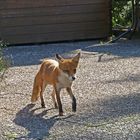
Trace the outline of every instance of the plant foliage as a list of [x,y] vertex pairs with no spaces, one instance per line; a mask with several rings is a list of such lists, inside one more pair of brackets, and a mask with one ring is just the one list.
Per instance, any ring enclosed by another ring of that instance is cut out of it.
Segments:
[[131,25],[131,20],[132,16],[131,12],[132,14],[132,5],[131,0],[113,0],[112,3],[112,23],[113,27],[127,27]]
[[0,72],[1,72],[7,69],[7,63],[5,59],[3,57],[2,50],[5,46],[6,48],[6,44],[1,41],[0,42]]

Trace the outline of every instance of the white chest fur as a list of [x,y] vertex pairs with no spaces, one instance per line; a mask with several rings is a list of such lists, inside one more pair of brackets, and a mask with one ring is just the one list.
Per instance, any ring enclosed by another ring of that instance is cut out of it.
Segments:
[[72,83],[72,82],[69,77],[68,74],[67,74],[62,71],[61,72],[58,78],[58,87],[60,88],[64,88],[71,87]]

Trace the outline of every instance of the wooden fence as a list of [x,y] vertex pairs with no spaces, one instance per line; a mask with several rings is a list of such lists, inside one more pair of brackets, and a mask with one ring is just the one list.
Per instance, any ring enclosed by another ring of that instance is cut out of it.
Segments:
[[59,41],[72,40],[87,39],[104,38],[109,36],[111,29],[111,16],[110,12],[111,0],[0,0],[0,38],[5,41],[11,44],[33,43],[46,42]]

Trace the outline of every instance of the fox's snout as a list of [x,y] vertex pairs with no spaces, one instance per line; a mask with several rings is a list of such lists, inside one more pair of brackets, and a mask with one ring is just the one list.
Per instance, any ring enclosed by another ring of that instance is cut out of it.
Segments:
[[76,78],[75,76],[70,76],[69,79],[70,81],[74,81]]
[[73,75],[72,78],[73,81],[76,79]]

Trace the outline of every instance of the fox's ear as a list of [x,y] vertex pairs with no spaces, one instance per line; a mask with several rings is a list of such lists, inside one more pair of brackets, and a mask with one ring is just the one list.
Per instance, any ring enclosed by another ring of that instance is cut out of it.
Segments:
[[55,55],[55,56],[58,61],[59,62],[63,62],[63,58],[58,54]]
[[80,54],[81,56],[80,51],[74,58],[73,56],[73,61],[78,62],[79,62]]

